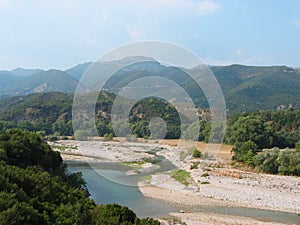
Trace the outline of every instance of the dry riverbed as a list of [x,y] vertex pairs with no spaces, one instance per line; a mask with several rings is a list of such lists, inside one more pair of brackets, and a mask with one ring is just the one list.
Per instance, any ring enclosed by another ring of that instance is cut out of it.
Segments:
[[125,163],[133,168],[128,174],[129,175],[157,170],[157,165],[151,163],[151,159],[156,156],[150,151],[157,150],[157,155],[162,155],[178,167],[180,171],[178,177],[175,172],[154,174],[146,180],[139,183],[139,189],[145,196],[169,203],[173,205],[182,206],[186,206],[187,212],[183,213],[172,213],[173,216],[179,218],[187,224],[275,224],[277,223],[264,222],[251,218],[232,216],[224,216],[214,213],[206,213],[193,211],[193,207],[206,206],[247,207],[282,211],[300,213],[300,178],[294,177],[261,174],[241,171],[233,168],[223,161],[217,158],[209,157],[205,160],[201,159],[193,159],[187,149],[181,148],[180,149],[175,146],[143,143],[129,143],[90,141],[59,141],[54,143],[50,143],[54,150],[59,150],[62,154],[63,160],[72,160],[97,162],[106,161]]

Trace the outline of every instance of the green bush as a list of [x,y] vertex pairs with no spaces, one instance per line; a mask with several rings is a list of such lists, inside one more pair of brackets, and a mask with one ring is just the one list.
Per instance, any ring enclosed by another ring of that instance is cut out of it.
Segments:
[[143,219],[139,219],[134,212],[127,207],[118,205],[116,204],[110,204],[106,205],[100,205],[96,206],[93,212],[92,224],[99,225],[152,225],[161,225],[158,221],[148,218]]
[[238,143],[237,146],[232,149],[234,153],[233,159],[236,160],[243,162],[244,162],[248,165],[253,165],[253,158],[256,154],[258,150],[257,146],[254,142],[250,141],[248,141],[244,143]]
[[105,134],[104,137],[104,141],[109,141],[113,140],[113,134],[109,133],[111,134]]
[[300,176],[300,152],[298,151],[293,150],[289,149],[281,149],[276,148],[269,150],[265,150],[260,154],[254,157],[254,163],[256,167],[260,170],[264,172],[275,174],[292,175]]
[[206,172],[202,174],[201,177],[208,177],[210,175]]
[[192,154],[192,157],[197,158],[201,158],[202,154],[199,150],[195,148]]

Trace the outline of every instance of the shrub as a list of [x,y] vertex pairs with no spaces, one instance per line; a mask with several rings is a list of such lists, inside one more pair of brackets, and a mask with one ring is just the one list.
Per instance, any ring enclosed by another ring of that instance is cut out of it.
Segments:
[[197,169],[200,163],[198,162],[193,162],[191,166],[190,165],[190,170]]
[[202,174],[201,177],[208,177],[210,175],[206,172]]
[[202,154],[199,150],[195,148],[193,151],[192,156],[192,157],[196,158],[200,158],[202,155]]
[[285,175],[293,175],[300,176],[300,152],[289,149],[281,149],[276,148],[269,150],[265,150],[260,154],[254,157],[254,163],[259,170],[269,173],[275,174],[279,173]]
[[109,141],[113,140],[113,134],[109,133],[111,134],[106,134],[104,135],[104,139],[105,141]]
[[87,140],[89,135],[89,132],[84,130],[76,130],[74,134],[75,138],[75,139],[85,141],[83,140]]
[[233,159],[236,160],[243,162],[244,162],[248,165],[253,165],[253,158],[258,150],[257,146],[254,142],[250,141],[246,141],[248,142],[236,144],[238,145],[231,150],[233,150],[235,154],[234,153]]

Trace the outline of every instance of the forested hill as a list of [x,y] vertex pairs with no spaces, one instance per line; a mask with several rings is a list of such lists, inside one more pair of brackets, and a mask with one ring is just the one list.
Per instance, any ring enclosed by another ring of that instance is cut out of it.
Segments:
[[[56,92],[50,93],[41,93],[14,97],[0,101],[0,130],[16,127],[31,131],[37,131],[44,135],[66,136],[73,135],[72,122],[72,112],[73,94],[68,94]],[[268,147],[294,147],[296,142],[300,140],[300,110],[275,110],[273,111],[259,111],[251,113],[236,114],[229,117],[228,120],[226,142],[234,144],[236,131],[241,131],[242,127],[246,126],[249,132],[255,133],[253,129],[259,128],[263,134],[257,134],[261,139],[266,138],[263,142],[265,146],[259,144],[261,148]],[[165,120],[168,130],[166,138],[179,138],[181,130],[180,123],[180,116],[174,107],[167,102],[160,99],[148,98],[137,102],[133,107],[130,114],[129,120],[132,132],[138,137],[142,137],[146,138],[150,136],[149,123],[152,118],[159,117]],[[103,92],[99,96],[96,106],[96,125],[100,136],[109,135],[114,135],[110,114],[115,95],[111,93]],[[199,140],[208,140],[209,134],[210,115],[208,111],[199,109],[201,126],[201,130]],[[85,130],[85,136],[89,136],[89,131]],[[244,119],[249,117],[254,117],[254,119]],[[254,123],[254,125],[247,127],[250,123]]]
[[[256,154],[266,148],[269,149],[276,147],[283,149],[286,148],[300,148],[300,110],[289,109],[289,110],[258,111],[250,113],[235,114],[229,117],[225,137],[225,143],[234,145],[235,159],[253,166],[255,158],[264,156],[262,154],[258,155]],[[51,93],[44,93],[15,97],[0,101],[0,130],[4,130],[16,127],[23,130],[35,131],[42,135],[52,139],[58,136],[67,136],[74,135],[72,127],[72,107],[73,95],[55,92]],[[194,123],[190,125],[185,124],[181,124],[180,116],[172,105],[163,100],[155,98],[148,98],[139,101],[133,106],[129,116],[129,120],[130,128],[135,137],[150,138],[151,134],[149,126],[151,119],[157,117],[161,118],[165,121],[167,128],[166,139],[172,139],[181,138],[190,139],[189,132],[197,127]],[[96,106],[96,125],[99,135],[104,137],[110,139],[115,135],[111,122],[111,109],[115,96],[113,93],[101,92],[98,98]],[[199,141],[208,141],[210,137],[211,124],[209,111],[199,109]],[[75,132],[76,138],[84,140],[93,133],[87,128],[90,122],[86,121],[87,124],[82,123],[82,129]],[[273,158],[276,159],[287,155],[299,154],[292,151],[277,152],[278,154]],[[299,168],[291,171],[290,169],[285,169],[284,174],[299,174]],[[187,131],[181,135],[181,125],[187,127]],[[277,163],[278,172],[285,166],[279,168]],[[291,164],[298,165],[298,161]],[[184,118],[185,122],[189,118]],[[287,159],[293,158],[288,156]]]
[[[228,66],[210,66],[211,70],[219,82],[224,94],[228,111],[230,114],[260,110],[266,110],[285,109],[289,108],[300,109],[300,93],[298,89],[300,85],[300,71],[296,69],[285,66],[256,66],[230,65]],[[68,93],[74,93],[78,84],[84,73],[91,63],[84,63],[73,67],[64,71],[58,70],[26,70],[21,68],[11,71],[0,71],[0,98],[6,98],[10,96],[57,91]],[[98,72],[96,75],[99,82],[103,82],[108,78],[107,72],[125,62],[130,62],[140,58],[141,62],[122,69],[115,74],[105,86],[106,90],[111,92],[115,92],[130,82],[138,78],[150,76],[157,76],[172,80],[185,89],[199,107],[204,108],[208,107],[205,95],[178,67],[168,67],[159,63],[154,60],[143,57],[128,57],[118,61],[103,62],[94,64]],[[190,70],[193,71],[197,69],[197,67]],[[83,87],[88,84],[82,83]]]
[[[14,97],[0,101],[0,131],[9,128],[17,127],[21,129],[32,131],[38,131],[45,135],[54,134],[60,136],[66,136],[73,135],[72,122],[72,112],[73,94],[70,94],[55,92],[49,93],[40,93]],[[179,115],[174,107],[165,101],[158,99],[144,99],[136,103],[131,111],[130,120],[134,134],[141,137],[146,137],[150,135],[150,131],[148,125],[151,118],[160,117],[166,121],[169,131],[167,135],[168,138],[178,138],[180,135],[180,120]],[[110,116],[112,104],[115,97],[112,93],[103,92],[99,94],[96,106],[96,117],[97,128],[100,136],[104,136],[106,134],[114,134],[110,121]]]

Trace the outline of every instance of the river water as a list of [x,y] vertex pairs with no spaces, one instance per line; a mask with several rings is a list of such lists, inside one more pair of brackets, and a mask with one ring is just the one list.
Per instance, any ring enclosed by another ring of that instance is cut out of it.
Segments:
[[[147,198],[142,195],[136,186],[139,176],[126,176],[125,173],[131,168],[114,163],[101,163],[93,164],[92,167],[86,163],[70,161],[67,161],[69,170],[71,172],[81,171],[83,173],[83,177],[87,183],[87,187],[91,195],[91,198],[98,204],[104,204],[115,203],[127,206],[135,212],[140,217],[167,217],[169,212],[177,212],[180,210],[164,203]],[[257,209],[230,207],[204,207],[200,206],[198,207],[192,207],[190,211],[209,212],[222,214],[225,216],[230,215],[250,217],[266,221],[272,221],[280,223],[300,224],[300,218],[297,214]],[[171,165],[165,162],[162,168],[166,169],[170,169]],[[189,211],[189,207],[187,206],[183,208],[187,211]],[[122,185],[125,183],[130,185]]]
[[[130,168],[114,163],[101,163],[95,164],[91,168],[87,163],[71,162],[67,162],[69,171],[74,172],[80,171],[83,173],[83,177],[87,183],[87,187],[91,195],[91,198],[98,204],[104,204],[115,203],[126,206],[133,210],[139,217],[163,217],[167,216],[169,212],[176,212],[180,211],[166,204],[144,197],[136,186],[138,178],[137,176],[126,176],[125,173]],[[120,183],[133,184],[131,185],[124,185]],[[114,182],[115,181],[119,181],[119,183]]]

